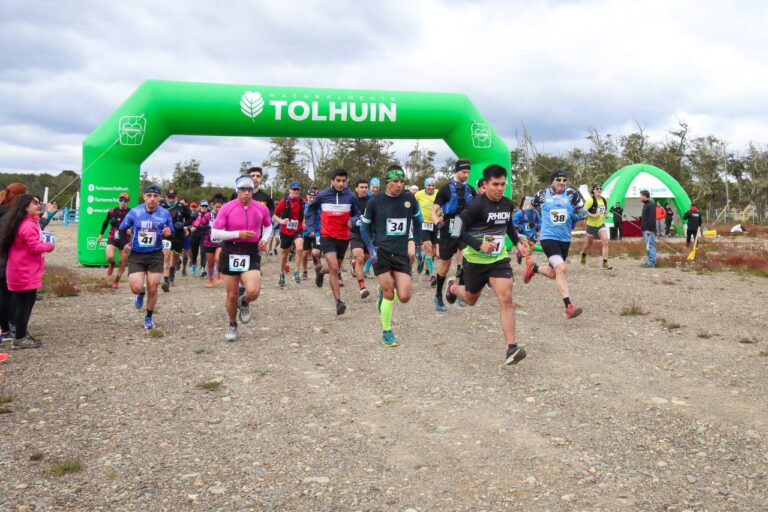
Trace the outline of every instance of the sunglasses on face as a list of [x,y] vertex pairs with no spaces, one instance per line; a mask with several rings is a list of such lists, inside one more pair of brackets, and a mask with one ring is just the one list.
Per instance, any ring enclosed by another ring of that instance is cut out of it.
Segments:
[[129,200],[124,198],[120,198],[119,201],[121,203],[125,203],[129,202]]
[[559,183],[567,183],[567,178],[556,178],[552,181]]
[[254,189],[253,188],[243,187],[242,187],[237,189],[239,190],[237,191],[242,192],[246,192],[253,193]]

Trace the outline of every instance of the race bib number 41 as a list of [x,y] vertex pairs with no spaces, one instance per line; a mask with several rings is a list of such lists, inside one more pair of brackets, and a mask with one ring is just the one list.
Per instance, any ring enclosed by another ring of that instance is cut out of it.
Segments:
[[138,245],[143,248],[154,247],[156,244],[157,233],[155,232],[139,231],[138,236]]
[[245,272],[249,270],[250,266],[250,255],[243,255],[229,254],[229,270],[232,272]]
[[568,214],[566,209],[558,208],[560,209],[554,209],[550,210],[550,218],[553,225],[565,225],[568,218]]
[[386,223],[387,227],[386,234],[389,236],[401,236],[406,234],[407,218],[388,218]]

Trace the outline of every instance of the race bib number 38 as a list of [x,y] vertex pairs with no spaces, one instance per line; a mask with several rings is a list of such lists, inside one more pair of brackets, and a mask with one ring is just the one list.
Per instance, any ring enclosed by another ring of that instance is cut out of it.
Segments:
[[551,209],[550,212],[550,218],[553,225],[565,225],[568,217],[566,209]]
[[401,236],[406,234],[407,218],[388,218],[386,223],[387,227],[387,236]]
[[165,239],[163,239],[162,242],[163,250],[171,250],[172,248],[172,244],[171,240]]
[[229,254],[229,270],[232,272],[245,272],[249,270],[250,266],[250,255],[243,255]]

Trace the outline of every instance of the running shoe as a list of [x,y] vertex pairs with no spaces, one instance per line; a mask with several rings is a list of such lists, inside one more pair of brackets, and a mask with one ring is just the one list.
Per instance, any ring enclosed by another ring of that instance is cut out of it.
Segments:
[[161,287],[164,292],[169,292],[170,290],[170,284],[168,281],[164,281]]
[[228,328],[227,332],[225,335],[225,340],[229,342],[233,342],[238,340],[238,333],[237,335],[238,327],[236,323],[234,324],[230,324]]
[[114,264],[112,263],[110,263],[107,270],[106,275],[108,277],[112,276],[114,269]]
[[149,330],[155,328],[155,325],[152,317],[146,316],[144,319],[144,325],[145,329]]
[[569,304],[566,308],[566,319],[570,319],[574,318],[578,316],[582,313],[582,309],[577,307],[573,304]]
[[613,269],[612,264],[611,266],[608,262],[604,262],[606,263],[603,263],[602,268],[605,270],[611,270]]
[[523,282],[527,285],[531,280],[534,275],[535,275],[533,269],[534,263],[532,258],[528,258],[526,261],[525,266],[523,273]]
[[319,288],[323,286],[324,275],[320,267],[316,267],[315,269],[316,275],[315,282],[317,287]]
[[294,281],[296,284],[300,284],[301,282],[301,277],[299,272],[298,271],[294,271],[293,275],[294,279]]
[[434,288],[435,286],[436,288],[436,283],[437,279],[436,275],[432,275],[430,278],[430,286]]
[[190,267],[190,275],[192,276],[196,276],[197,271],[197,267],[196,264],[192,264]]
[[434,300],[436,311],[441,312],[446,312],[447,308],[440,297],[436,296],[435,295]]
[[13,336],[10,331],[3,331],[5,332],[0,332],[0,347],[6,340],[10,343],[12,343]]
[[388,331],[383,331],[383,343],[388,346],[391,347],[396,347],[398,344],[395,336],[391,330],[386,330]]
[[420,256],[422,255],[417,255],[417,262],[418,260],[417,267],[417,271],[420,275],[423,272],[424,268],[424,258]]
[[207,281],[207,287],[212,288],[214,287],[214,281],[212,277],[209,277]]
[[336,314],[339,315],[343,315],[346,310],[346,305],[343,300],[338,300],[336,304]]
[[285,275],[284,273],[280,273],[279,276],[279,286],[281,289],[285,288],[286,284],[285,279]]
[[505,365],[514,365],[526,357],[526,352],[524,347],[516,344],[508,346],[506,353]]
[[302,272],[302,280],[308,280],[308,273],[306,270]]
[[113,280],[112,283],[112,288],[116,290],[117,289],[119,288],[119,281],[115,280]]
[[584,265],[586,264],[587,256],[585,253],[581,253],[580,262],[580,264]]
[[466,302],[459,298],[457,300],[457,305],[462,308],[467,306]]
[[360,291],[360,298],[362,299],[366,299],[370,294],[369,290],[366,288],[362,288]]
[[134,305],[135,309],[140,310],[143,306],[144,301],[145,293],[140,293],[135,296]]
[[188,275],[187,272],[186,268],[182,268],[181,275],[184,277]]
[[453,293],[451,291],[451,287],[453,286],[454,282],[453,280],[449,280],[447,283],[447,287],[445,295],[446,300],[449,304],[453,304],[457,301],[457,296]]
[[218,273],[216,277],[216,283],[219,284],[223,284],[224,282],[223,278],[221,273]]
[[518,265],[522,264],[522,260],[523,256],[521,252],[520,251],[516,251],[515,255],[516,259]]
[[383,291],[380,285],[377,288],[377,296],[378,294],[377,303],[377,309],[380,314],[381,312],[381,307],[383,300]]
[[199,276],[201,279],[207,277],[207,270],[203,268],[200,273],[200,276]]
[[246,324],[251,321],[251,315],[250,304],[246,303],[243,296],[241,296],[238,301],[238,318],[241,323]]
[[42,341],[35,339],[32,335],[28,335],[21,339],[14,339],[12,343],[10,348],[13,350],[33,348],[38,348],[42,345]]
[[284,273],[286,273],[290,272],[290,266],[287,262],[284,266],[283,271],[284,269]]

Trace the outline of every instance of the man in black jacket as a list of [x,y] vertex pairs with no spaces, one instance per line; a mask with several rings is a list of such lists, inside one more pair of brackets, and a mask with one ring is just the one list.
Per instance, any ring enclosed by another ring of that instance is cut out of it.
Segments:
[[654,202],[650,201],[650,193],[646,190],[640,191],[640,196],[643,206],[641,217],[641,226],[643,237],[646,246],[647,260],[642,266],[648,268],[655,267],[656,263],[656,210]]

